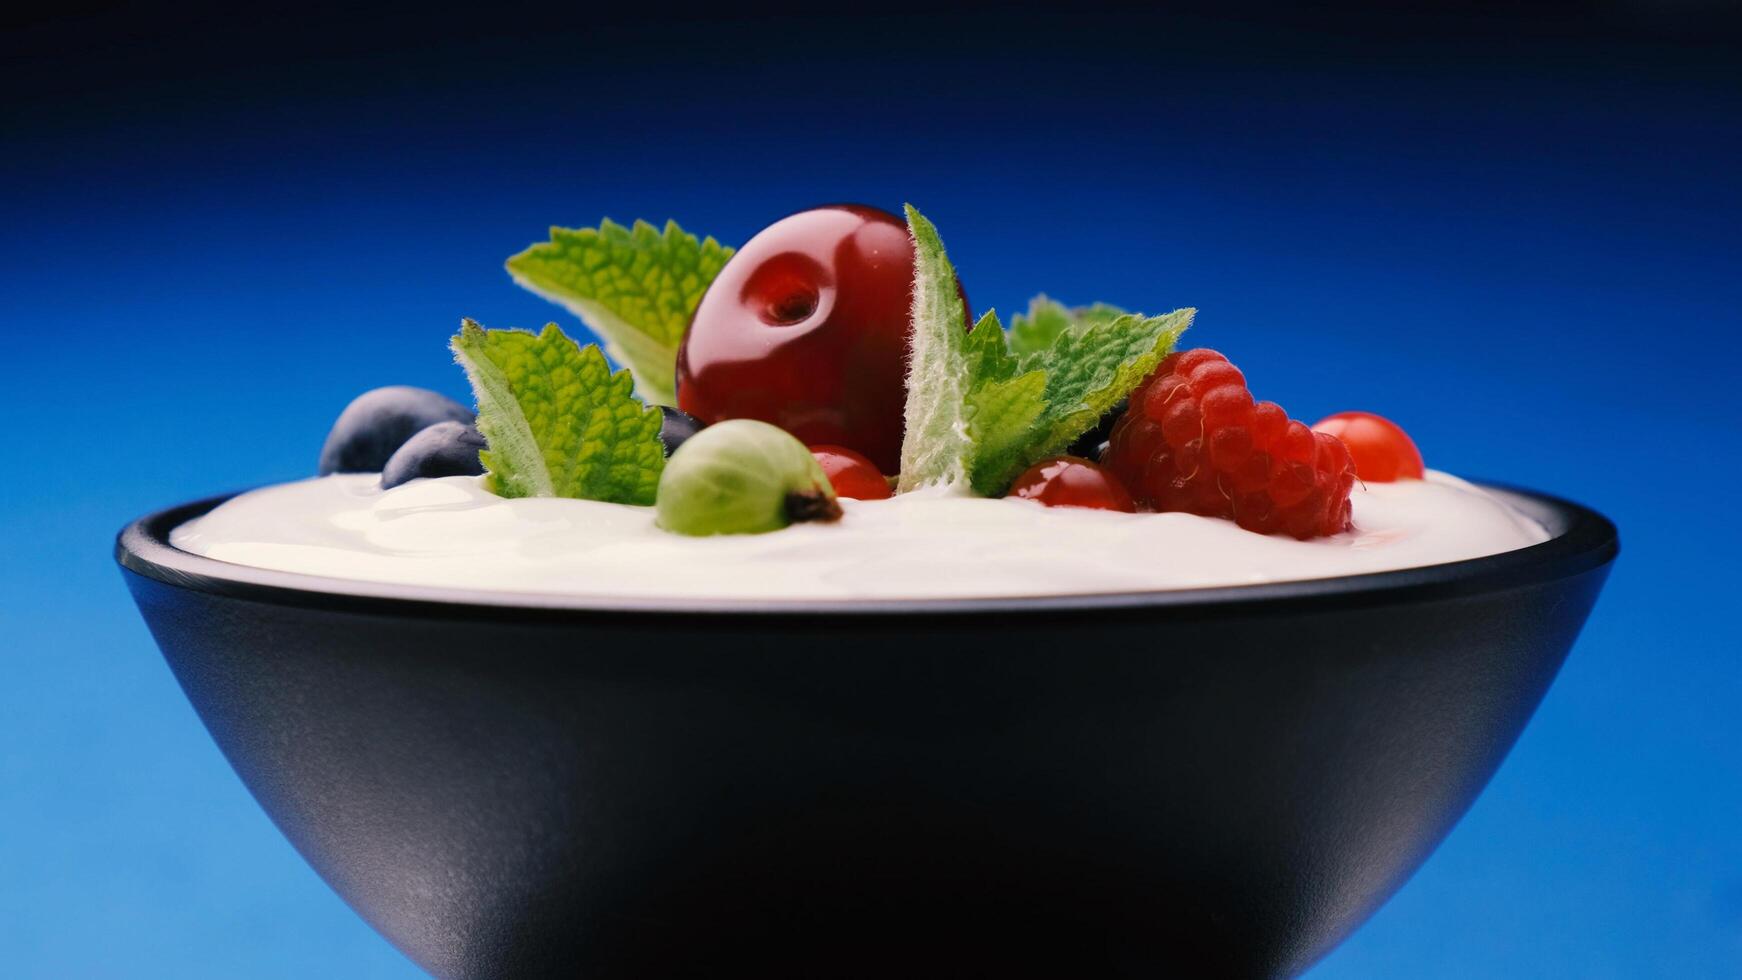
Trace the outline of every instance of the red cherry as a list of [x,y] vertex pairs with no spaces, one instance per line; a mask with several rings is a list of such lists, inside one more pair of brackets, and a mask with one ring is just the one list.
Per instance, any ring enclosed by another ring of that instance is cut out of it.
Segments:
[[1090,461],[1070,456],[1057,456],[1034,464],[1014,481],[1007,495],[1037,501],[1047,506],[1082,507],[1113,510],[1131,513],[1135,510],[1132,498],[1121,482],[1107,470]]
[[863,455],[845,447],[826,445],[810,446],[811,452],[829,479],[838,497],[867,500],[890,498],[892,492],[888,481],[873,463]]
[[679,352],[677,368],[678,407],[710,424],[728,418],[753,418],[779,425],[807,444],[845,445],[867,456],[883,473],[899,470],[914,255],[905,221],[894,215],[869,206],[839,205],[805,211],[780,220],[757,234],[728,261],[699,303]]
[[1422,479],[1426,470],[1421,453],[1411,438],[1396,424],[1381,416],[1371,413],[1352,411],[1332,415],[1314,425],[1312,430],[1334,436],[1345,445],[1354,462],[1357,476],[1366,482],[1391,482],[1403,479]]

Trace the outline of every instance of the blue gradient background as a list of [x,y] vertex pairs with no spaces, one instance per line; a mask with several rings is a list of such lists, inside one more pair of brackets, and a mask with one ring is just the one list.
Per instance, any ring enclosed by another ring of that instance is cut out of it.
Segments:
[[736,243],[783,213],[828,200],[921,205],[943,230],[976,308],[1018,309],[1033,292],[1144,309],[1201,308],[1192,340],[1230,352],[1261,392],[1305,418],[1360,407],[1400,420],[1438,468],[1558,491],[1603,509],[1623,527],[1625,555],[1567,667],[1492,786],[1419,875],[1311,977],[1742,976],[1742,668],[1737,620],[1739,234],[1742,101],[1734,23],[1701,6],[1609,6],[1498,20],[1452,8],[1395,15],[1357,7],[1139,16],[1084,9],[1071,21],[1010,7],[928,20],[897,11],[857,24],[808,14],[560,24],[501,9],[487,19],[270,7],[231,20],[100,6],[6,25],[0,274],[11,457],[0,522],[0,967],[6,977],[410,977],[418,973],[318,880],[260,812],[201,729],[129,602],[109,555],[112,533],[138,513],[195,496],[308,474],[330,418],[359,390],[399,382],[466,394],[442,346],[462,314],[502,327],[572,321],[509,283],[500,262],[553,224],[668,217]]

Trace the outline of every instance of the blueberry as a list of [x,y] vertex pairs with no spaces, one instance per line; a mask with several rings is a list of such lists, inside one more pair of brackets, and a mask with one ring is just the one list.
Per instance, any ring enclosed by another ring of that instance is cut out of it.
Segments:
[[389,489],[417,478],[481,474],[484,470],[478,454],[487,445],[481,434],[471,425],[455,421],[443,421],[422,429],[405,442],[386,462],[382,471],[382,488]]
[[1066,454],[1096,461],[1109,438],[1114,424],[1127,408],[1127,400],[1121,400],[1117,405],[1104,415],[1092,429],[1082,435],[1066,450]]
[[329,433],[320,455],[318,473],[322,476],[337,472],[379,472],[394,453],[414,434],[438,422],[453,421],[470,425],[474,418],[472,411],[454,400],[431,390],[407,386],[389,386],[368,391],[354,399],[341,413]]
[[700,420],[674,408],[662,406],[663,419],[660,437],[665,449],[666,455],[670,456],[681,445],[706,426]]

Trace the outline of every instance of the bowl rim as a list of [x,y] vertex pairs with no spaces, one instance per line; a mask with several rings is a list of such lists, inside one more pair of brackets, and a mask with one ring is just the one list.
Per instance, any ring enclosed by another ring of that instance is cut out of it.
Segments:
[[1546,494],[1492,483],[1479,483],[1548,528],[1548,541],[1494,555],[1386,572],[1252,585],[1014,597],[911,599],[700,599],[676,597],[620,597],[437,587],[339,578],[254,567],[205,557],[172,546],[170,531],[245,491],[203,498],[145,515],[124,527],[115,538],[114,557],[125,570],[170,586],[211,595],[274,604],[380,614],[519,620],[713,616],[720,622],[757,621],[772,617],[957,617],[965,615],[1154,614],[1162,609],[1176,615],[1237,609],[1243,614],[1311,608],[1346,608],[1489,593],[1571,577],[1608,564],[1619,554],[1618,529],[1609,519],[1588,507]]

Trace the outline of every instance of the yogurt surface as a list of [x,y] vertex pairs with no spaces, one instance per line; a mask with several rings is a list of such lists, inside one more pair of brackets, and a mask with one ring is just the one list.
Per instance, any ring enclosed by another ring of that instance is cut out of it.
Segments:
[[657,528],[652,508],[553,498],[499,499],[470,476],[419,480],[382,492],[376,474],[337,475],[266,487],[246,493],[172,531],[171,544],[188,552],[247,566],[372,582],[576,596],[717,599],[881,599],[1019,597],[1229,586],[1351,575],[1432,565],[1509,551],[1547,540],[1546,530],[1496,497],[1455,477],[1430,471],[1427,480],[1355,486],[1352,501],[1355,530],[1332,538],[1303,541],[1248,532],[1228,521],[1183,514],[1131,514],[921,492],[882,501],[841,500],[846,515],[837,523],[799,525],[768,534],[686,538]]

